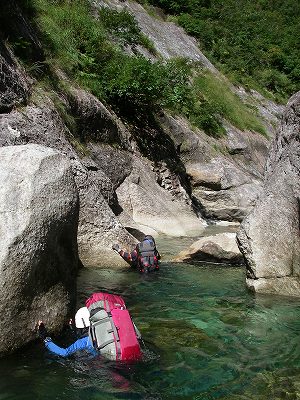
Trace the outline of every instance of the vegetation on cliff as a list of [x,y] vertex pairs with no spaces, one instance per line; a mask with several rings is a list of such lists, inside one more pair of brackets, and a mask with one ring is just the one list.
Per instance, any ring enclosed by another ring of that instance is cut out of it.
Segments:
[[201,48],[212,62],[226,74],[230,74],[233,79],[246,87],[250,86],[273,94],[277,100],[286,101],[290,95],[299,90],[300,80],[300,4],[298,0],[238,0],[144,0],[150,4],[161,7],[168,13],[175,16],[175,20],[190,34],[198,39]]
[[[48,77],[50,71],[63,70],[70,79],[89,90],[101,100],[113,106],[124,115],[132,115],[138,113],[153,113],[162,108],[174,113],[184,115],[195,125],[211,135],[219,136],[223,133],[222,118],[226,119],[239,128],[253,130],[264,133],[264,129],[253,110],[248,109],[240,100],[237,95],[233,95],[228,85],[184,59],[161,60],[151,61],[138,53],[137,47],[142,46],[155,55],[154,45],[141,32],[133,16],[125,11],[118,12],[108,8],[94,9],[88,0],[73,0],[70,6],[69,0],[23,0],[21,3],[32,21],[38,29],[45,56],[43,63],[46,67],[40,69],[40,63],[31,63],[30,68],[32,73],[37,72],[36,76],[39,80]],[[29,64],[28,56],[31,43],[21,38],[14,37],[12,44],[19,55]],[[42,70],[46,71],[43,77]]]

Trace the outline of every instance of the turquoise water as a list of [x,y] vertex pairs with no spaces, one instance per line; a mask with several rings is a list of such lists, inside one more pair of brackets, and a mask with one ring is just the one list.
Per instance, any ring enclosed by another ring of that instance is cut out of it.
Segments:
[[83,400],[114,399],[192,399],[197,400],[224,399],[228,400],[269,399],[300,399],[300,300],[279,297],[255,296],[247,291],[244,284],[244,271],[240,268],[201,264],[197,265],[163,263],[160,272],[142,276],[131,270],[114,271],[93,269],[81,270],[78,282],[79,292],[77,305],[82,306],[86,297],[94,291],[104,290],[123,295],[133,318],[143,335],[145,343],[143,362],[133,365],[119,365],[99,358],[91,359],[84,355],[66,360],[48,354],[41,344],[37,343],[0,362],[0,399],[79,399]]

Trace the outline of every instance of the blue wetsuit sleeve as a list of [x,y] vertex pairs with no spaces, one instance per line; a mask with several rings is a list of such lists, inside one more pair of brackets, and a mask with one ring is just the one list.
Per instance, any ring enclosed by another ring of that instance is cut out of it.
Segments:
[[63,348],[58,346],[51,340],[45,342],[45,347],[51,352],[57,355],[64,357],[66,357],[80,350],[87,350],[91,352],[95,351],[94,350],[92,345],[88,336],[86,336],[80,339],[79,339],[73,343],[73,344],[66,348]]

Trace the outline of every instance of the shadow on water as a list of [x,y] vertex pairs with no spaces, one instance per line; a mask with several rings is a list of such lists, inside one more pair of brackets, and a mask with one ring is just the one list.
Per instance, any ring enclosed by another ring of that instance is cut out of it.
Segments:
[[134,320],[145,340],[144,359],[140,363],[125,365],[113,363],[98,357],[93,359],[83,354],[66,360],[55,357],[46,352],[41,344],[37,343],[0,362],[0,399],[105,399],[144,399],[209,400],[213,399],[230,400],[300,399],[300,346],[299,342],[300,320],[300,299],[255,296],[246,290],[244,271],[239,267],[210,266],[202,262],[196,265],[178,264],[163,260],[160,272],[142,276],[132,270],[82,269],[78,281],[78,306],[82,306],[85,300],[92,292],[101,290],[119,294],[123,296]]

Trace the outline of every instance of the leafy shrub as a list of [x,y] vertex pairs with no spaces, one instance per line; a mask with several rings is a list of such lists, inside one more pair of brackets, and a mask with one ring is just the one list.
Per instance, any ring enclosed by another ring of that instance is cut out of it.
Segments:
[[177,22],[190,34],[197,38],[202,49],[214,63],[226,73],[234,73],[239,82],[244,81],[247,76],[249,81],[258,87],[286,99],[294,92],[299,89],[300,83],[299,65],[300,53],[299,41],[300,21],[300,2],[296,0],[275,0],[271,2],[267,0],[226,0],[222,1],[216,0],[148,0],[148,3],[161,7],[167,12],[176,16]]
[[133,16],[124,10],[119,12],[115,10],[110,9],[106,7],[102,7],[99,11],[100,20],[102,24],[107,30],[110,33],[115,37],[119,38],[123,44],[136,45],[140,43],[140,37],[141,33],[139,28]]
[[282,73],[275,69],[267,69],[262,71],[260,70],[257,71],[256,76],[257,79],[264,87],[273,92],[282,95],[284,95],[285,91],[288,86],[290,86],[290,82],[286,74]]
[[188,116],[191,123],[197,127],[204,130],[207,134],[216,137],[220,137],[225,134],[225,130],[222,125],[221,119],[217,112],[215,105],[211,103],[202,96],[199,96],[197,101],[194,102],[191,111]]
[[242,103],[239,97],[233,93],[229,85],[225,80],[217,78],[207,71],[197,76],[194,81],[194,88],[195,96],[200,95],[204,97],[206,101],[215,112],[219,116],[226,119],[241,130],[252,130],[265,135],[266,133],[264,128],[258,117],[256,117],[252,110],[248,109],[246,105]]
[[122,45],[129,45],[141,44],[144,39],[133,17],[126,12],[119,13],[105,8],[101,10],[99,20],[93,19],[88,0],[72,0],[72,8],[68,0],[29,0],[36,23],[39,27],[47,56],[46,62],[53,68],[60,68],[79,84],[89,90],[100,99],[109,103],[128,115],[141,114],[149,114],[161,108],[186,116],[192,123],[211,135],[219,136],[223,134],[222,118],[228,119],[239,128],[263,131],[256,118],[251,116],[238,98],[230,94],[230,89],[222,82],[218,82],[214,77],[207,74],[198,75],[193,81],[191,77],[195,72],[192,65],[186,59],[175,59],[164,62],[160,61],[153,62],[140,55],[128,56],[116,42],[110,40],[112,36],[120,40]]
[[115,45],[109,41],[108,34],[116,36],[122,39],[123,43],[131,44],[142,43],[144,39],[133,17],[125,11],[119,13],[105,8],[100,11],[100,21],[95,20],[91,15],[88,2],[83,0],[73,0],[71,8],[67,0],[53,1],[49,2],[45,0],[31,0],[36,12],[38,25],[42,33],[42,37],[47,47],[48,61],[52,66],[61,68],[101,99],[117,105],[121,108],[139,111],[148,107],[149,111],[162,106],[179,109],[184,97],[186,96],[189,70],[185,61],[151,62],[143,56],[137,56],[131,57],[123,52]]
[[147,49],[152,53],[155,54],[156,51],[154,46],[150,39],[143,34],[140,29],[135,19],[131,14],[124,10],[119,11],[113,10],[107,7],[102,7],[99,11],[99,17],[102,24],[107,31],[111,34],[113,38],[118,39],[118,42],[123,46],[129,45],[135,47],[133,46],[139,45],[143,46]]

